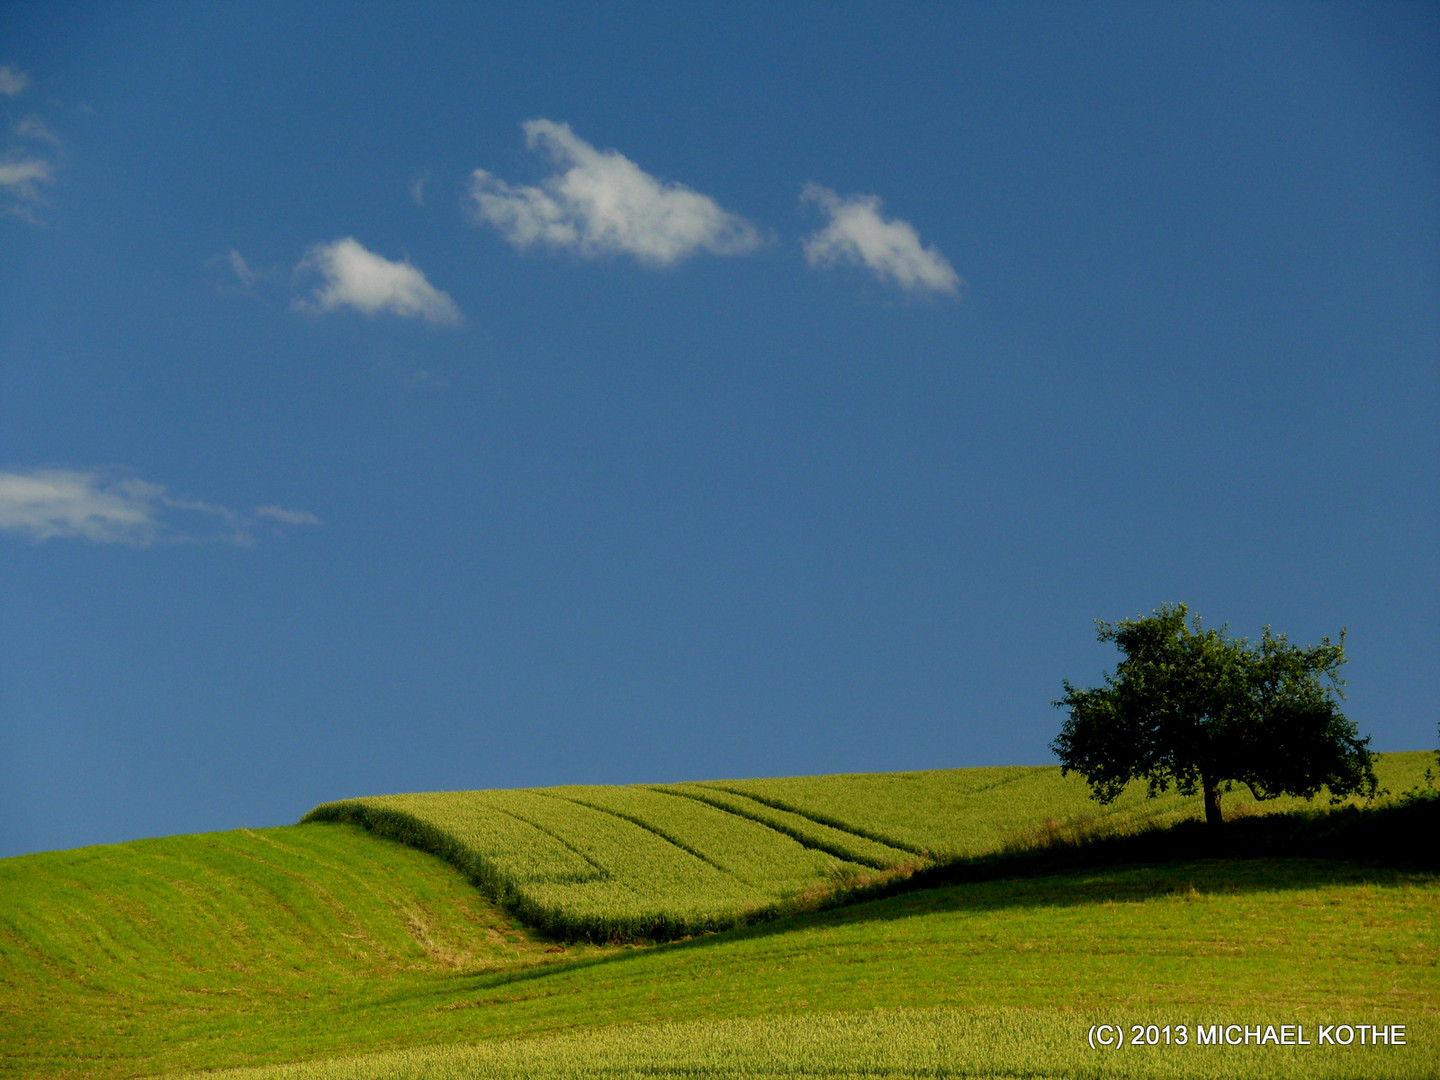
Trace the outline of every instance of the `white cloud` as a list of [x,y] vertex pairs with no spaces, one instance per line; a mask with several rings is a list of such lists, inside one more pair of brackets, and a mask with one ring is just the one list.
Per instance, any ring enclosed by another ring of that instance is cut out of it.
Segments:
[[251,288],[262,275],[258,272],[252,269],[242,255],[235,249],[231,249],[225,259],[228,264],[244,287]]
[[[52,160],[60,150],[60,141],[49,129],[41,116],[29,115],[12,124],[7,121],[6,126],[12,135],[0,149],[0,215],[15,217],[34,225],[42,224],[38,209],[46,203],[40,187],[53,181],[54,165]],[[17,97],[25,91],[31,81],[25,73],[8,66],[0,66],[0,97]],[[48,144],[48,151],[38,151],[34,144],[38,142]]]
[[[219,541],[244,546],[253,544],[253,519],[223,506],[168,495],[164,487],[133,477],[115,477],[97,470],[38,469],[28,471],[0,472],[0,529],[24,534],[36,541],[65,538],[83,539],[101,543],[122,543],[139,549],[157,543]],[[273,506],[257,508],[255,515],[290,525],[320,524],[314,515]]]
[[23,93],[30,81],[27,74],[7,66],[0,65],[0,95],[8,97],[14,97]]
[[523,249],[537,244],[574,250],[587,257],[626,253],[647,264],[668,266],[701,250],[720,255],[741,254],[755,249],[762,241],[758,230],[744,218],[721,208],[714,200],[680,184],[656,179],[616,150],[599,150],[574,134],[568,125],[537,118],[523,124],[528,149],[545,149],[561,170],[543,179],[538,186],[513,186],[483,170],[474,171],[471,189],[476,220],[494,225],[515,247]]
[[393,262],[366,249],[354,239],[348,237],[328,244],[313,244],[298,269],[316,269],[324,280],[309,302],[296,301],[297,307],[327,312],[348,306],[369,315],[388,313],[404,317],[417,317],[439,325],[459,325],[464,318],[448,294],[433,287],[421,271],[408,262]]
[[35,159],[21,159],[0,163],[0,186],[19,197],[29,199],[38,199],[38,193],[34,186],[36,182],[47,182],[51,179],[52,171],[50,163]]
[[934,246],[923,247],[914,227],[902,219],[882,217],[882,201],[876,196],[853,195],[842,199],[835,191],[809,183],[802,192],[801,200],[815,203],[830,216],[829,224],[803,241],[804,250],[810,266],[829,266],[839,264],[864,265],[883,280],[888,280],[912,292],[930,291],[955,294],[964,283],[949,262]]
[[157,503],[164,490],[136,479],[124,479],[107,485],[97,474],[64,470],[36,470],[29,473],[0,473],[0,529],[23,532],[38,540],[60,537],[77,537],[103,542],[122,542],[145,547],[158,537]]

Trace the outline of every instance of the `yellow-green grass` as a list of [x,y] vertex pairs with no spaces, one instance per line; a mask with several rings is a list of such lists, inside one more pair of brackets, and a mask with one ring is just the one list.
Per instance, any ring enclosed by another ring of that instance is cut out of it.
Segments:
[[[995,853],[1053,828],[1118,833],[1200,817],[1200,800],[1172,791],[1153,799],[1138,782],[1107,808],[1095,803],[1082,779],[1053,767],[1005,767],[652,785],[567,787],[376,796],[323,804],[306,819],[348,821],[434,852],[464,871],[492,897],[531,925],[570,940],[664,939],[721,929],[792,910],[798,897],[878,871],[895,873],[930,862]],[[1384,785],[1397,793],[1421,783],[1432,754],[1382,754],[1377,770]],[[1326,800],[1277,799],[1258,804],[1243,786],[1224,795],[1230,816],[1326,805]]]
[[[1412,1047],[1385,1058],[1384,1072],[1355,1067],[1348,1075],[1431,1075],[1439,1072],[1440,886],[1435,876],[1326,860],[1272,859],[1084,870],[926,890],[651,948],[558,946],[527,931],[441,861],[345,825],[315,825],[176,838],[0,860],[0,1075],[121,1077],[434,1048],[441,1058],[374,1059],[354,1076],[423,1074],[454,1067],[482,1075],[568,1076],[574,1055],[598,1057],[593,1075],[764,1075],[787,1039],[809,1049],[795,1059],[819,1076],[870,1067],[852,1053],[858,1023],[928,1024],[915,1010],[932,1010],[960,1075],[1110,1075],[1078,1040],[1090,1019],[1412,1024]],[[980,1032],[992,1014],[1005,1029],[1033,1033],[1039,1072],[977,1035],[957,1050],[945,1024]],[[747,847],[715,841],[694,858],[713,869],[804,877],[805,864],[746,862]],[[614,788],[569,790],[573,806],[606,804],[614,822],[644,816]],[[536,827],[572,857],[558,872],[587,876],[596,857],[543,831],[565,821],[563,806]],[[706,822],[706,803],[671,795],[697,817],[668,840],[635,826],[672,847]],[[1308,1058],[1290,1066],[1266,1050],[1279,1075],[1345,1075]],[[1171,1061],[1152,1075],[1189,1075]],[[837,861],[797,842],[803,857]],[[719,1038],[709,1058],[693,1048]],[[723,1050],[731,1031],[741,1050]]]
[[556,953],[433,857],[341,824],[185,836],[0,859],[0,1075],[132,1075],[168,1065],[288,1058],[299,1050],[337,1053],[405,1042],[383,1024],[372,1030],[368,1015],[389,1016],[393,1028],[406,995],[442,986],[453,974],[519,970],[587,954],[584,946]]
[[[1315,1046],[1320,1033],[1311,1019],[1300,1019],[1293,1030],[1264,1030],[1266,1016],[1251,1017],[1256,1039],[1283,1038],[1296,1045],[1199,1045],[1195,1040],[1216,1023],[1210,1015],[1184,1017],[1187,1045],[1176,1046],[1179,1025],[1157,1026],[1161,1045],[1087,1050],[1087,1022],[1118,1021],[1113,1014],[1086,1016],[1012,1009],[931,1009],[809,1012],[795,1016],[618,1026],[530,1039],[507,1039],[474,1045],[411,1049],[353,1059],[191,1074],[194,1080],[543,1080],[652,1080],[657,1077],[732,1078],[739,1080],[822,1077],[827,1080],[958,1077],[1033,1078],[1113,1078],[1117,1080],[1210,1080],[1302,1078],[1306,1080],[1432,1080],[1436,1058],[1428,1049],[1440,1033],[1440,1025],[1429,1019],[1407,1027],[1404,1047],[1358,1045],[1352,1030],[1350,1046]],[[1146,1028],[1150,1013],[1129,1014],[1123,1019]],[[1231,1038],[1244,1039],[1243,1031],[1230,1031]]]
[[[554,948],[524,935],[441,862],[334,824],[179,838],[1,861],[0,1072],[25,1077],[128,1077],[197,1069],[305,1063],[312,1077],[655,1075],[1092,1075],[1275,1075],[1426,1076],[1440,1067],[1440,881],[1430,875],[1321,860],[1253,860],[1072,872],[927,890],[648,948]],[[1354,1053],[1303,1057],[1271,1047],[1187,1057],[1146,1051],[1103,1057],[1084,1045],[1088,1024],[1095,1022],[1407,1024],[1411,1045],[1354,1064]],[[405,1054],[330,1068],[326,1060],[401,1051]],[[905,1072],[906,1064],[945,1063],[948,1072]],[[1153,1071],[1113,1072],[1117,1063],[1140,1063]]]
[[[1185,796],[1173,789],[1152,799],[1144,783],[1132,783],[1113,804],[1099,805],[1078,773],[1063,777],[1058,766],[1020,766],[702,782],[675,786],[675,790],[721,790],[898,848],[943,859],[991,854],[1050,820],[1061,825],[1098,826],[1105,831],[1127,831],[1139,824],[1163,826],[1204,815],[1199,796]],[[1378,755],[1377,770],[1382,786],[1397,794],[1423,783],[1426,768],[1435,765],[1433,753],[1413,752]],[[1329,805],[1326,797],[1310,800],[1289,797],[1258,802],[1246,787],[1239,786],[1223,795],[1222,804],[1227,817]]]

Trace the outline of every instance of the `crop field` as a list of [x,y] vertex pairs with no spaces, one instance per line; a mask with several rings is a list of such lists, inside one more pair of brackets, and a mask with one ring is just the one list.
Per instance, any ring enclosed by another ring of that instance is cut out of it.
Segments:
[[[1062,777],[1058,767],[1011,767],[627,786],[588,786],[376,796],[321,805],[306,820],[348,821],[436,853],[465,872],[496,900],[527,923],[569,940],[664,939],[727,928],[795,909],[797,899],[838,882],[903,871],[932,861],[994,853],[1053,827],[1112,834],[1199,817],[1199,799],[1173,792],[1151,800],[1137,783],[1107,808],[1094,802],[1079,776]],[[1419,783],[1432,755],[1416,753],[1382,755],[1377,768],[1383,785],[1400,792]],[[1278,799],[1259,804],[1242,787],[1224,796],[1230,816],[1305,806],[1301,799]]]
[[[52,1078],[218,1075],[257,1080],[500,1077],[1030,1076],[1035,1077],[1432,1077],[1440,1073],[1440,878],[1435,874],[1322,858],[1206,859],[1064,870],[911,891],[863,903],[797,913],[656,946],[562,942],[534,930],[467,880],[470,871],[346,823],[316,821],[295,826],[143,841],[0,860],[0,1076]],[[539,891],[608,883],[627,904],[644,891],[640,868],[678,852],[706,869],[686,871],[690,888],[786,890],[872,868],[812,845],[828,836],[786,815],[846,833],[854,824],[839,796],[822,805],[806,785],[885,791],[889,776],[758,782],[755,817],[721,809],[734,784],[676,785],[720,792],[702,799],[649,788],[572,788],[471,798],[407,796],[423,809],[430,798],[455,831],[428,840],[485,845],[505,855],[513,878]],[[1093,1024],[1307,1024],[1406,1024],[1406,1046],[1089,1048],[1086,1031]],[[875,837],[904,824],[887,795],[860,824],[900,860],[917,856]],[[1423,772],[1433,755],[1390,755],[1386,783]],[[554,859],[524,861],[531,843]],[[650,848],[624,846],[637,833],[652,839]],[[920,832],[888,838],[913,845]]]

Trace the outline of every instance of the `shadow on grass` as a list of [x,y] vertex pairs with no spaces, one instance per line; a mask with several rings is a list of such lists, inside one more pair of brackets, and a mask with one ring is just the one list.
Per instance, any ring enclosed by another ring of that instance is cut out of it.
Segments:
[[1015,840],[1005,850],[989,855],[951,860],[924,868],[899,881],[851,890],[842,898],[846,903],[946,885],[1039,875],[1080,869],[1144,866],[1195,860],[1312,859],[1321,867],[1351,862],[1424,872],[1440,872],[1440,846],[1433,842],[1440,829],[1440,796],[1424,794],[1379,807],[1297,811],[1254,815],[1233,820],[1216,830],[1198,819],[1128,832],[1070,830],[1054,827]]
[[1277,814],[1231,821],[1216,836],[1201,822],[1190,821],[1127,835],[1096,837],[1065,837],[1022,850],[930,866],[899,879],[840,888],[782,915],[723,931],[620,953],[464,979],[466,989],[480,991],[558,977],[592,966],[622,964],[647,956],[689,952],[806,929],[895,920],[935,913],[1138,902],[1171,896],[1180,900],[1345,884],[1385,886],[1434,880],[1440,861],[1434,838],[1440,831],[1440,798],[1430,797],[1378,808]]

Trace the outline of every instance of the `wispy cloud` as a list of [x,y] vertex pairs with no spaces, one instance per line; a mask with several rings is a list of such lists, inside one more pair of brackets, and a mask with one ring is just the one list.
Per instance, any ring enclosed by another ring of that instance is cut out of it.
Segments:
[[877,196],[855,195],[842,198],[835,191],[811,183],[802,192],[802,201],[814,203],[830,216],[829,225],[802,241],[809,265],[818,267],[845,264],[865,266],[879,277],[912,292],[957,293],[964,283],[950,263],[934,246],[923,247],[914,226],[901,219],[883,217],[881,200]]
[[527,148],[545,150],[561,170],[543,179],[538,186],[513,186],[483,170],[474,171],[471,188],[475,220],[495,226],[515,247],[524,249],[536,244],[576,251],[586,257],[627,254],[646,264],[666,266],[701,251],[722,255],[743,254],[761,244],[760,232],[742,216],[724,210],[712,199],[678,183],[658,180],[616,150],[599,150],[574,134],[569,125],[536,118],[523,124]]
[[205,266],[219,271],[216,281],[217,290],[223,295],[243,295],[267,303],[284,301],[292,271],[280,265],[260,266],[254,265],[237,250],[232,248],[227,252],[217,254],[206,260]]
[[244,288],[251,288],[261,278],[262,274],[252,269],[238,250],[232,248],[224,259]]
[[[54,157],[60,146],[60,141],[49,129],[41,117],[29,114],[12,124],[6,123],[11,135],[0,149],[0,214],[17,218],[33,225],[43,224],[39,211],[45,203],[42,186],[54,182]],[[22,95],[30,84],[29,75],[8,66],[0,66],[0,97],[13,98]],[[47,144],[42,148],[35,148],[34,143]]]
[[29,115],[24,117],[15,124],[14,131],[17,136],[22,139],[42,141],[57,147],[61,141],[48,127],[43,119],[36,115]]
[[37,542],[52,539],[79,539],[102,543],[120,543],[141,549],[159,543],[216,541],[245,546],[253,545],[256,517],[288,525],[317,525],[321,522],[313,514],[270,506],[257,508],[252,515],[195,499],[174,497],[162,486],[131,476],[119,476],[99,470],[36,469],[27,471],[0,472],[0,530],[20,533]]
[[49,163],[41,160],[21,158],[0,163],[0,187],[22,198],[31,199],[38,199],[38,193],[33,186],[38,182],[47,182],[51,179],[52,169]]
[[[387,313],[403,317],[418,317],[434,324],[454,326],[464,322],[461,313],[449,295],[431,285],[420,270],[407,261],[395,262],[369,251],[353,238],[348,237],[334,242],[313,245],[296,271],[316,270],[322,277],[322,283],[308,300],[297,300],[294,305],[299,309],[327,312],[346,307],[371,315]],[[236,273],[241,274],[241,265],[235,265]]]
[[0,65],[0,96],[13,97],[18,96],[24,92],[30,82],[29,77],[26,73],[4,65]]
[[268,505],[255,508],[255,517],[271,519],[285,525],[321,525],[320,519],[313,513],[288,509],[275,505]]

